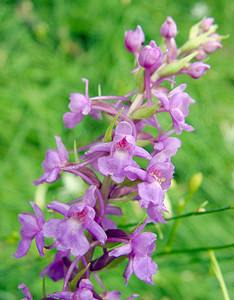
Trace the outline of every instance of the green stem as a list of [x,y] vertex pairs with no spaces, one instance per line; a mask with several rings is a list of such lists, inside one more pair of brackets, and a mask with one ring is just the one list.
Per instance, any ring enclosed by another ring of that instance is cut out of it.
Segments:
[[137,195],[137,193],[135,192],[131,192],[133,193],[130,193],[125,196],[124,196],[117,198],[110,198],[108,201],[113,203],[124,202],[132,201]]
[[168,221],[178,219],[186,218],[192,216],[204,215],[214,213],[220,212],[228,210],[234,209],[234,206],[230,205],[224,207],[211,210],[204,211],[198,212],[200,211],[191,212],[180,215],[178,215],[168,218],[165,219]]
[[204,252],[210,250],[220,250],[234,247],[234,243],[229,244],[216,246],[210,246],[202,247],[187,249],[181,249],[169,250],[161,252],[156,253],[155,256],[155,257],[167,255],[171,255],[187,253]]
[[226,285],[224,279],[221,269],[215,255],[214,251],[210,250],[208,252],[209,254],[212,266],[212,268],[215,274],[217,279],[219,282],[223,295],[224,300],[230,300],[230,299]]
[[[184,214],[174,216],[169,218],[165,218],[166,221],[171,221],[173,220],[185,218],[193,216],[200,216],[208,214],[216,213],[234,209],[234,207],[233,205],[229,205],[221,208],[217,208],[212,210],[209,210],[201,212],[197,211],[193,212],[189,212]],[[133,223],[131,224],[127,224],[122,226],[122,228],[134,227],[139,223]],[[149,224],[146,226],[150,226],[155,224]]]
[[103,197],[103,199],[105,203],[106,205],[107,203],[110,190],[111,183],[112,181],[110,176],[106,176],[103,181],[102,185],[101,190]]
[[46,298],[46,293],[47,295],[46,290],[45,277],[43,277],[42,280],[42,292],[43,298]]
[[[166,246],[166,249],[171,249],[177,232],[180,222],[180,218],[177,218],[173,225],[172,226],[171,232],[170,232]],[[179,215],[182,214],[183,214],[188,203],[192,197],[193,193],[189,193],[187,196],[179,206],[178,211]]]

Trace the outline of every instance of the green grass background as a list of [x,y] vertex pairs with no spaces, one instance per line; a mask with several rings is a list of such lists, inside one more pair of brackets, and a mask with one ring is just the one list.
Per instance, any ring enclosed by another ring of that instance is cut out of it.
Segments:
[[[107,124],[87,119],[73,131],[64,129],[61,115],[67,110],[68,96],[71,91],[84,91],[84,85],[79,78],[84,77],[90,79],[90,94],[94,96],[100,83],[104,94],[123,94],[133,87],[130,73],[133,63],[132,57],[125,50],[123,44],[123,35],[125,30],[140,24],[145,31],[147,42],[151,39],[159,40],[159,28],[167,15],[173,16],[179,27],[178,43],[182,44],[186,39],[189,28],[205,14],[215,18],[220,27],[220,34],[230,34],[229,39],[224,41],[224,47],[210,58],[208,62],[212,67],[208,74],[198,81],[182,78],[188,85],[188,91],[197,102],[192,108],[189,121],[197,130],[193,133],[182,134],[183,146],[174,160],[176,167],[176,186],[169,194],[174,209],[185,193],[188,181],[194,173],[202,172],[204,179],[200,189],[193,197],[187,208],[190,212],[206,200],[210,209],[233,203],[234,181],[234,120],[233,87],[234,80],[233,57],[234,48],[233,31],[234,2],[230,0],[189,1],[155,0],[87,0],[65,1],[61,0],[9,1],[0,0],[0,7],[0,186],[0,300],[20,299],[20,294],[17,290],[18,283],[25,282],[30,288],[36,300],[41,298],[41,281],[38,275],[48,260],[39,259],[33,247],[27,257],[17,261],[12,256],[19,240],[17,214],[23,210],[30,211],[28,201],[35,198],[36,189],[31,182],[42,173],[40,165],[47,147],[54,147],[54,135],[61,135],[66,145],[72,148],[74,138],[80,146],[90,141],[104,129]],[[183,300],[187,299],[206,300],[223,299],[217,280],[210,269],[208,253],[155,257],[160,269],[155,278],[155,285],[149,287],[133,277],[127,287],[123,286],[122,273],[125,263],[101,276],[109,289],[120,289],[125,297],[133,292],[140,293],[140,299]],[[233,242],[233,212],[224,213],[182,220],[174,245],[175,248],[189,248],[210,245],[220,245]],[[216,252],[230,295],[234,296],[234,263],[233,249]],[[49,188],[46,198],[47,203],[56,198],[63,199],[63,181]],[[165,240],[158,240],[158,249],[162,251],[171,223],[161,226]],[[47,280],[46,285],[49,292],[56,289],[60,284],[52,284]],[[128,220],[134,221],[130,210]]]

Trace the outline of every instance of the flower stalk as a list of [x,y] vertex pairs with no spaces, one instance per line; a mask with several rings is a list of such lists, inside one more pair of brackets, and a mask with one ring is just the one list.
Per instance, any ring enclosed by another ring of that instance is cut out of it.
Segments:
[[[41,277],[48,277],[54,281],[63,280],[63,289],[48,295],[44,295],[44,299],[69,299],[120,300],[120,291],[108,291],[104,288],[98,294],[92,281],[96,278],[100,286],[104,287],[98,276],[91,276],[98,271],[109,272],[106,267],[112,262],[121,258],[128,261],[123,276],[126,284],[132,275],[149,284],[153,284],[153,276],[159,268],[152,258],[158,236],[152,231],[145,231],[151,224],[156,225],[167,222],[164,214],[167,210],[165,196],[171,184],[175,169],[172,158],[181,146],[180,133],[193,131],[193,127],[187,123],[190,107],[195,102],[186,90],[186,84],[177,85],[177,77],[184,73],[194,79],[201,78],[210,67],[201,60],[221,46],[222,37],[216,33],[217,26],[213,24],[213,19],[207,18],[195,26],[190,33],[189,39],[180,49],[176,43],[177,26],[172,18],[168,17],[161,27],[160,33],[164,41],[163,47],[159,47],[153,40],[145,44],[145,35],[142,28],[138,25],[135,30],[130,30],[125,33],[124,43],[127,51],[133,55],[136,64],[133,72],[137,80],[135,89],[122,96],[111,95],[103,96],[99,85],[98,96],[90,97],[89,81],[84,79],[84,93],[74,92],[70,94],[68,110],[63,117],[65,127],[71,129],[79,125],[86,116],[90,115],[97,122],[107,115],[111,122],[106,131],[89,144],[79,149],[74,144],[75,160],[71,161],[69,155],[72,151],[68,151],[59,136],[55,137],[56,149],[47,151],[43,165],[44,173],[34,184],[39,185],[43,183],[51,184],[59,180],[64,173],[69,173],[80,178],[89,185],[81,198],[72,199],[68,202],[53,201],[46,206],[51,214],[47,220],[37,204],[31,203],[34,213],[23,213],[19,215],[21,239],[15,254],[16,258],[21,258],[27,254],[34,239],[40,256],[44,256],[44,251],[55,251],[54,259],[41,273]],[[118,203],[127,201],[137,203],[145,218],[127,233],[121,224],[123,212]],[[196,212],[184,214],[185,208],[193,193],[191,191],[178,211],[179,215],[167,220],[175,220],[166,251],[156,255],[201,251],[203,249],[172,250],[171,246],[176,234],[180,219],[198,214]],[[32,296],[25,284],[19,286],[27,300],[31,300]],[[169,128],[164,128],[160,118],[166,114],[171,121]],[[97,246],[101,252],[100,257],[95,257]],[[134,293],[128,300],[138,297]],[[53,239],[49,244],[47,238]],[[114,221],[113,216],[120,221]],[[145,129],[150,126],[150,131]]]

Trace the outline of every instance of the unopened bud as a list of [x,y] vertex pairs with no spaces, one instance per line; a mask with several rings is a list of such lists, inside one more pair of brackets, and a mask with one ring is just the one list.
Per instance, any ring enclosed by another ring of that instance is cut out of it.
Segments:
[[154,68],[155,69],[162,64],[162,52],[160,48],[161,47],[158,47],[154,41],[151,41],[149,45],[145,46],[140,52],[138,60],[140,65],[146,69]]
[[209,65],[202,62],[195,62],[191,64],[190,64],[188,68],[185,69],[184,73],[188,74],[190,76],[195,79],[197,79],[201,77],[210,67]]
[[202,49],[199,49],[198,52],[197,56],[196,54],[196,59],[199,60],[204,60],[207,56],[206,52]]
[[125,32],[125,45],[126,49],[130,52],[135,53],[139,51],[141,47],[144,42],[145,38],[144,33],[141,27],[141,26],[138,25],[134,31],[132,30],[128,30],[130,31]]
[[214,19],[209,17],[210,18],[206,18],[201,22],[200,27],[203,32],[207,32],[213,24],[214,23]]
[[177,34],[177,28],[176,24],[172,18],[171,17],[167,17],[166,21],[162,24],[160,31],[161,36],[165,38],[174,38]]
[[202,173],[198,173],[194,174],[191,178],[189,182],[189,189],[190,193],[194,193],[199,189],[201,185],[203,180],[203,176]]
[[207,41],[209,42],[205,43],[203,47],[205,52],[208,53],[212,53],[216,51],[218,49],[222,47],[221,43],[219,42],[221,41],[215,40],[211,41]]

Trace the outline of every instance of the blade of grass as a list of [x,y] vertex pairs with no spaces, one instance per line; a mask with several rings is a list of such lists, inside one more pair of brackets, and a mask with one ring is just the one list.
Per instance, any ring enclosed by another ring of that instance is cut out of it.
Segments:
[[208,251],[209,257],[210,257],[212,270],[213,270],[216,277],[220,285],[222,292],[224,300],[231,300],[229,296],[229,295],[222,272],[213,250],[209,250],[211,251]]

